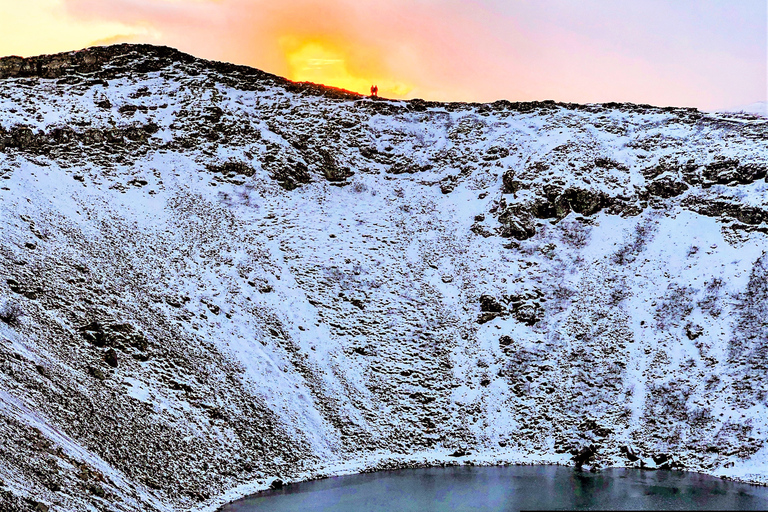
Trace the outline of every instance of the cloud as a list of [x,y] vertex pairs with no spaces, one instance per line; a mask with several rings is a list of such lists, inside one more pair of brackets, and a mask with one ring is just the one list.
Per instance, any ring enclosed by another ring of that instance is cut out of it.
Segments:
[[88,20],[68,17],[60,0],[40,0],[6,1],[0,0],[0,55],[18,55],[25,56],[64,51],[81,48],[92,40],[112,37],[116,34],[125,34],[129,36],[142,34],[147,31],[139,27],[132,27],[117,21],[107,21],[103,18]]
[[710,107],[764,100],[766,92],[765,28],[753,20],[765,20],[765,3],[758,0],[725,3],[712,0],[681,0],[675,3],[659,0],[625,2],[546,0],[375,0],[63,0],[69,18],[81,22],[118,23],[132,28],[131,37],[141,33],[144,41],[171,45],[198,56],[246,64],[294,79],[317,81],[365,92],[371,83],[378,83],[382,95],[477,101],[547,99],[584,102],[617,101]]

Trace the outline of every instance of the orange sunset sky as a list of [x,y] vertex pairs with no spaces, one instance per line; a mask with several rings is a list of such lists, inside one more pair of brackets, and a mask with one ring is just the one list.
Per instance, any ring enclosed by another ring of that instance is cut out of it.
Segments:
[[326,0],[0,0],[0,54],[28,56],[119,42],[145,42],[172,46],[201,57],[249,65],[299,81],[313,81],[365,93],[376,82],[383,97],[473,101],[550,99],[580,102],[627,101],[660,105],[695,106],[704,109],[726,108],[766,100],[768,14],[765,0],[470,0]]

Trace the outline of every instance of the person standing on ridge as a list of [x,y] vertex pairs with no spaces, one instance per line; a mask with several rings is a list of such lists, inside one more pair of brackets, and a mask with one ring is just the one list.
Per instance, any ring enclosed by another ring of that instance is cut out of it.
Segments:
[[378,97],[378,86],[376,85],[374,85],[374,96],[377,97]]
[[373,84],[371,87],[371,97],[375,96],[375,87]]

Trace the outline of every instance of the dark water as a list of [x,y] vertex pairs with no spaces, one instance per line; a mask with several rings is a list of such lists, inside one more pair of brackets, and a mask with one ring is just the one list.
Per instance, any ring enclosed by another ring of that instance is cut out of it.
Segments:
[[647,471],[628,469],[608,469],[598,473],[578,473],[572,468],[553,466],[528,466],[482,467],[463,466],[458,467],[400,470],[347,476],[294,484],[277,491],[266,491],[227,505],[221,510],[227,512],[280,512],[295,511],[352,512],[513,511],[542,509],[589,510],[621,509],[626,510],[768,510],[768,488],[735,483],[697,474],[672,471]]

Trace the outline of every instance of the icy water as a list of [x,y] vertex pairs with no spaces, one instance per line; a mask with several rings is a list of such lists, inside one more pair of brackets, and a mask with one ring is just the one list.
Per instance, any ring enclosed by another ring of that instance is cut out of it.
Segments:
[[582,510],[768,510],[768,488],[735,483],[703,475],[672,471],[647,471],[627,469],[608,469],[598,473],[580,473],[571,468],[552,466],[527,466],[483,467],[463,466],[457,467],[387,471],[332,478],[289,485],[282,490],[268,491],[237,501],[222,508],[223,512],[286,512],[290,511],[339,512],[406,512],[469,511],[500,512],[543,509]]

